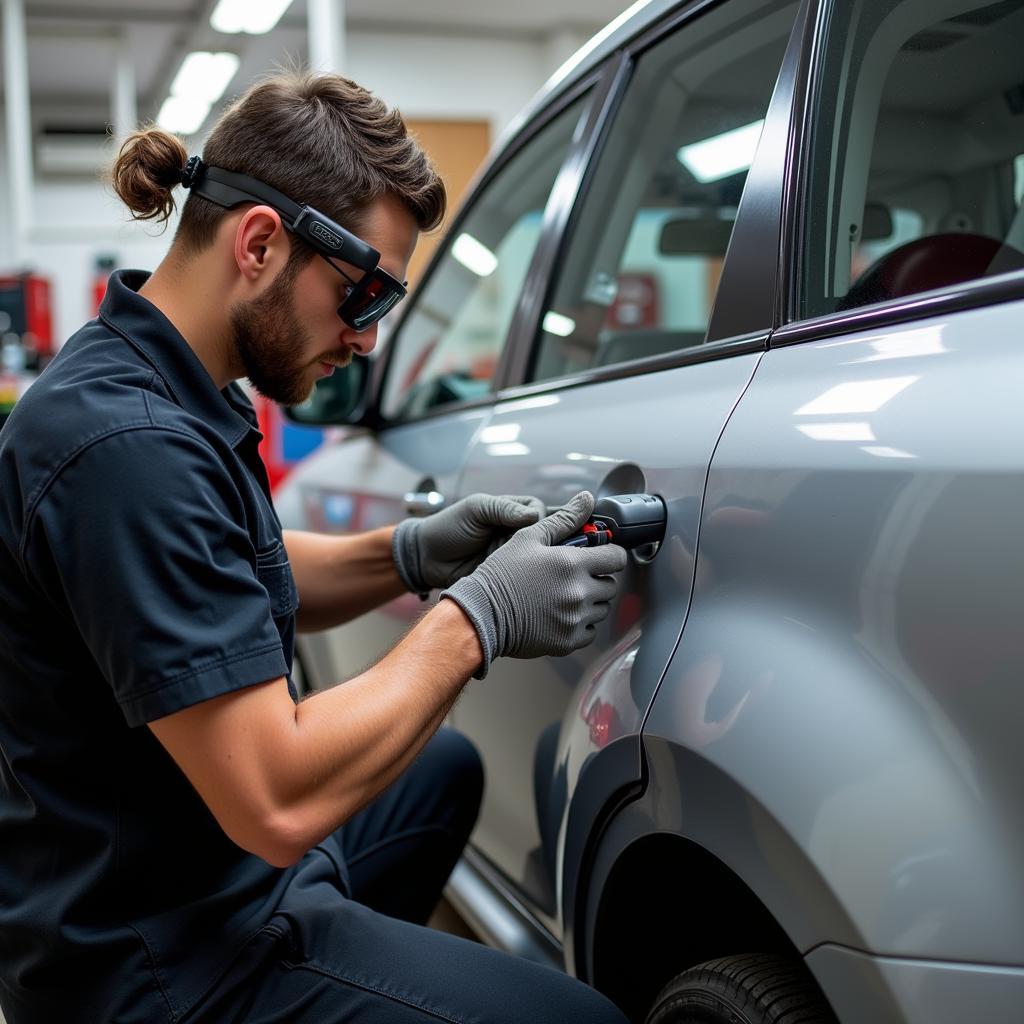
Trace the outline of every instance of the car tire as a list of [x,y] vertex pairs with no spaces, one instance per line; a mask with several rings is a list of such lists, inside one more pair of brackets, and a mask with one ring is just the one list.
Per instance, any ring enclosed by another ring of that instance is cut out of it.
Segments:
[[646,1024],[836,1024],[836,1019],[806,968],[802,964],[778,955],[748,954],[728,957],[705,962],[678,975],[662,989],[646,1019]]

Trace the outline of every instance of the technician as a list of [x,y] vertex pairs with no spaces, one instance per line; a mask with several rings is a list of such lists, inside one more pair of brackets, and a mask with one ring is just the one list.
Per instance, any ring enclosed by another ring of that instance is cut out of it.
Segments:
[[[562,974],[423,927],[473,825],[483,784],[479,758],[466,740],[438,727],[469,678],[485,675],[492,658],[565,654],[587,643],[607,608],[626,554],[615,545],[589,549],[558,546],[587,519],[593,500],[584,492],[547,518],[537,499],[475,495],[434,516],[348,538],[282,531],[270,501],[252,406],[234,381],[243,376],[269,398],[288,405],[307,398],[317,378],[374,348],[377,320],[404,295],[406,266],[419,232],[438,225],[446,207],[443,184],[396,112],[344,77],[285,74],[252,87],[216,124],[199,161],[158,128],[137,133],[123,146],[112,175],[116,190],[137,218],[168,219],[175,185],[191,188],[172,247],[154,274],[115,274],[98,317],[72,336],[0,432],[0,1004],[9,1024],[129,1022],[617,1022],[624,1018],[601,995]],[[413,590],[443,597],[381,662],[349,681],[298,703],[290,679],[295,628],[324,629]]]

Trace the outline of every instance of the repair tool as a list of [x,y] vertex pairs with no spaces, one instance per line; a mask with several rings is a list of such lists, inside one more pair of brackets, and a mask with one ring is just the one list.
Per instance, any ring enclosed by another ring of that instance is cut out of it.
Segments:
[[654,494],[630,494],[610,495],[599,498],[595,503],[592,515],[580,533],[562,542],[563,546],[576,546],[589,547],[612,543],[631,549],[662,541],[666,527],[666,508],[663,499]]

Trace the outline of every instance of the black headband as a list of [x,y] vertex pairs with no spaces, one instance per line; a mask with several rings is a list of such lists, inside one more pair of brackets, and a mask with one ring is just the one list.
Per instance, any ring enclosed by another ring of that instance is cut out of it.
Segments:
[[181,185],[196,194],[227,209],[248,202],[269,205],[281,215],[287,228],[295,233],[319,252],[331,258],[338,258],[365,271],[372,271],[379,265],[380,255],[378,251],[313,207],[300,205],[276,189],[252,177],[205,164],[199,156],[192,156],[181,171]]

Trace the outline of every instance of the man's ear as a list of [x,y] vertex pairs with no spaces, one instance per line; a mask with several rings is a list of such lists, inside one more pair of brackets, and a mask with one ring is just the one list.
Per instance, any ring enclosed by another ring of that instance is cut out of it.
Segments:
[[285,228],[278,213],[269,206],[257,205],[246,210],[236,226],[234,241],[234,258],[240,272],[247,281],[256,284],[269,271],[272,277],[287,261],[289,249]]

